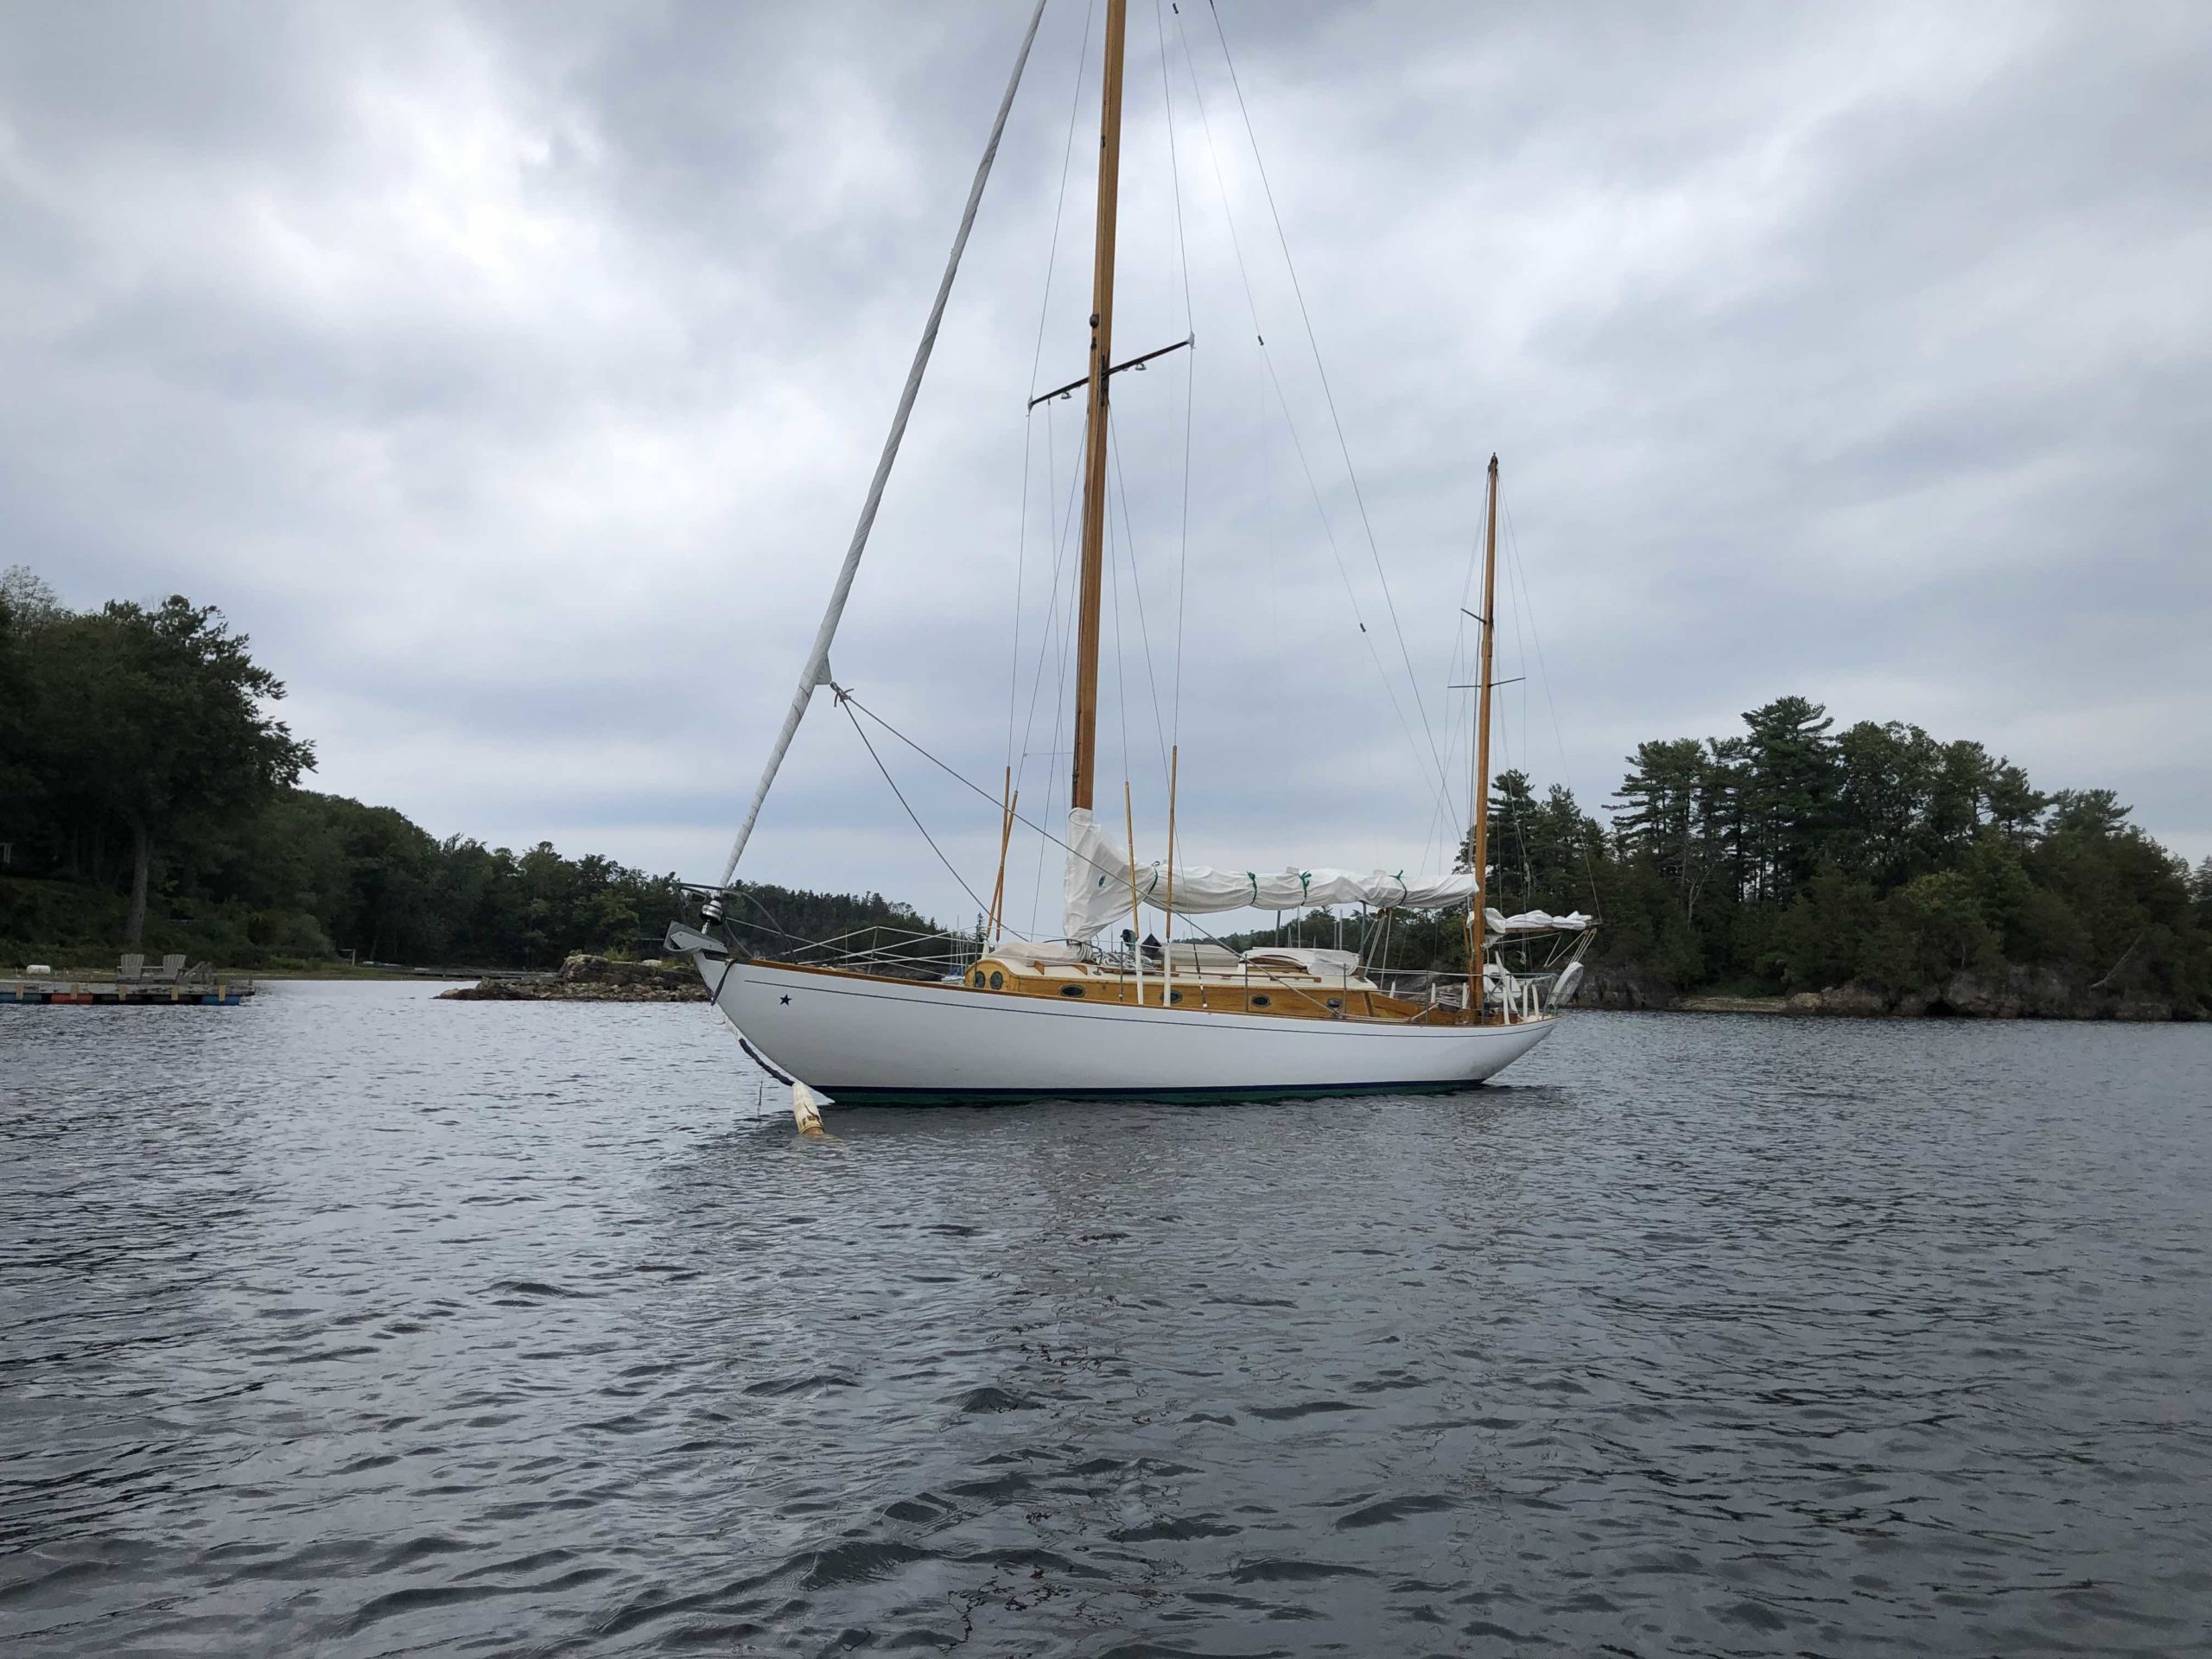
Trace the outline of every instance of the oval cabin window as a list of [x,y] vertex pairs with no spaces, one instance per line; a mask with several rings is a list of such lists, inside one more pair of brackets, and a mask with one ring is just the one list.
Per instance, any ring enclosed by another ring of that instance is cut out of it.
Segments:
[[1060,988],[1060,995],[1069,997],[1080,998],[1085,995],[1084,988],[1079,985],[1065,985]]
[[1261,994],[1250,997],[1249,1005],[1256,1008],[1270,1007],[1271,1000],[1268,995]]
[[1003,988],[1003,973],[995,970],[990,973],[988,982],[989,988],[995,990]]
[[972,984],[976,988],[984,988],[986,982],[986,977],[984,970],[978,969],[973,973]]
[[1325,1007],[1332,1010],[1340,1010],[1343,1005],[1342,998],[1332,997],[1325,1000]]

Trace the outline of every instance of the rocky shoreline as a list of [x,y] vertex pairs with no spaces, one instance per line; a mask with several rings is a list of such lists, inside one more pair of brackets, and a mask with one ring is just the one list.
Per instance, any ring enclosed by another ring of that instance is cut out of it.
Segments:
[[708,988],[688,962],[625,962],[579,953],[568,957],[554,974],[521,977],[486,978],[472,987],[461,987],[437,993],[441,1000],[512,1001],[708,1002]]
[[1860,1018],[1950,1017],[2003,1020],[2028,1019],[2151,1022],[2193,1021],[2204,1017],[2204,1011],[2140,989],[2080,984],[2051,969],[2014,968],[2000,974],[1957,973],[1937,991],[1892,995],[1860,982],[1785,995],[1745,996],[1686,995],[1676,988],[1623,969],[1591,969],[1575,1001],[1584,1007],[1632,1010],[1733,1013]]

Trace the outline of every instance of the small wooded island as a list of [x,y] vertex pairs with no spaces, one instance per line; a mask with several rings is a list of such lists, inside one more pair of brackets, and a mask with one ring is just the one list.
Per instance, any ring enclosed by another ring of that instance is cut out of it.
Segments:
[[[1740,732],[1642,743],[1600,822],[1567,788],[1505,771],[1492,790],[1486,887],[1497,909],[1592,912],[1600,921],[1582,1004],[1840,1014],[2193,1020],[2212,1014],[2212,858],[2191,869],[2142,831],[2109,790],[2042,790],[2005,757],[1897,721],[1836,725],[1819,703],[1789,696],[1745,713]],[[233,969],[317,971],[343,962],[537,972],[539,988],[462,994],[567,1000],[690,1000],[684,964],[646,968],[664,923],[688,906],[681,880],[539,844],[519,853],[456,835],[436,839],[396,810],[300,788],[315,752],[270,711],[285,691],[216,609],[182,599],[73,612],[21,565],[0,578],[0,964],[112,965],[118,949],[177,953]],[[873,924],[930,927],[912,908],[881,898],[754,887],[731,921],[761,951]],[[1459,969],[1465,944],[1458,918],[1412,913],[1389,930],[1389,967]],[[1319,912],[1284,919],[1283,935],[1329,943],[1336,919]]]

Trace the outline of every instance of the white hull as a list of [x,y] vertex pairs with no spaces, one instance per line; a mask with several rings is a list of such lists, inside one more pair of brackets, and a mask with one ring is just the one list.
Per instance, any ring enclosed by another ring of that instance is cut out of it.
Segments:
[[717,959],[696,953],[693,957],[723,1013],[762,1058],[836,1101],[1220,1096],[1261,1096],[1450,1089],[1474,1084],[1495,1074],[1548,1037],[1557,1021],[1548,1017],[1511,1027],[1433,1027],[1053,1001],[1049,999],[973,991],[961,986],[852,976]]

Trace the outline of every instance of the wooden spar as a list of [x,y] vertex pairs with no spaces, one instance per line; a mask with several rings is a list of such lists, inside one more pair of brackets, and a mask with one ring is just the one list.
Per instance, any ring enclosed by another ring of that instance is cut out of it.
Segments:
[[997,935],[997,918],[1002,898],[1006,845],[1005,810],[1011,793],[1011,766],[1006,768],[1006,779],[1001,798],[1001,849],[998,870],[985,918],[985,944],[994,941]]
[[1109,432],[1108,416],[1127,0],[1108,0],[1102,95],[1102,132],[1098,176],[1084,465],[1077,640],[1077,664],[1071,808],[1087,810],[1093,806]]
[[1002,803],[1001,842],[996,878],[989,910],[987,939],[995,941],[1001,931],[1005,871],[1008,853],[1011,830],[1018,801],[1018,791],[1014,790],[1011,780],[1011,769],[1007,766]]
[[1173,1003],[1173,914],[1176,811],[1179,763],[1179,745],[1171,747],[1171,766],[1168,799],[1168,820],[1167,838],[1162,1006],[1166,1007]]
[[1136,999],[1140,1007],[1144,1003],[1141,938],[1142,925],[1136,880],[1132,795],[1129,784],[1125,779],[1124,791],[1129,862],[1129,892],[1132,908],[1131,956],[1135,969]]
[[1469,925],[1468,1006],[1471,1013],[1480,1018],[1485,925],[1484,909],[1491,901],[1487,888],[1488,790],[1491,715],[1493,649],[1496,609],[1496,537],[1499,471],[1498,459],[1494,454],[1489,463],[1482,614],[1476,774],[1474,781],[1472,868],[1478,881],[1478,893],[1471,907]]

